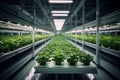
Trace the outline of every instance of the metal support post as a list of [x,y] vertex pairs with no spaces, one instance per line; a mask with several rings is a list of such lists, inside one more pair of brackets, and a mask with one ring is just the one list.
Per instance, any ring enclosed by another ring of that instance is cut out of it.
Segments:
[[[70,20],[68,26],[71,27],[71,23]],[[72,33],[68,33],[66,34],[70,34]]]
[[84,26],[85,22],[85,7],[84,3],[85,5],[84,0],[81,2],[83,3],[82,16],[82,49],[84,52],[84,30],[85,24]]
[[[70,29],[71,27],[71,20],[70,20],[68,26],[69,24]],[[72,33],[67,33],[70,34]]]
[[100,37],[99,32],[99,27],[100,21],[99,17],[100,9],[99,0],[96,0],[96,28],[97,26],[96,35],[96,62],[98,66],[100,62],[99,55],[99,35]]
[[[71,30],[72,28],[72,19],[70,20],[71,22]],[[71,34],[72,36],[72,31]]]
[[33,48],[32,58],[34,58],[35,44],[34,46],[35,38],[35,30],[34,30],[36,18],[36,0],[34,0],[34,5],[33,16],[34,14],[33,19],[33,24],[32,37],[32,50]]
[[[76,23],[75,21],[75,27],[77,27],[77,11],[76,13],[76,21],[75,19]],[[77,36],[77,28],[74,30],[76,30],[75,35]],[[76,40],[76,46],[77,44],[77,37],[76,39],[75,42]]]

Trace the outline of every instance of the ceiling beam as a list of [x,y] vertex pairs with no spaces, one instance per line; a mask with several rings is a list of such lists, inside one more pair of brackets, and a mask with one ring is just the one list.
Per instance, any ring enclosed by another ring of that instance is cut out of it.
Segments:
[[67,23],[75,16],[78,11],[82,8],[83,4],[86,0],[82,0],[79,4],[71,15],[69,19],[68,18]]
[[48,16],[48,12],[46,10],[48,9],[45,9],[45,6],[44,8],[41,2],[41,0],[37,0],[37,3],[40,8],[42,11],[44,15],[47,19],[51,26],[53,30],[53,32],[56,32],[56,30],[51,18]]
[[[65,23],[65,24],[69,23],[71,19],[75,16],[78,11],[82,8],[83,4],[83,2],[84,4],[86,0],[82,0],[73,12],[70,16],[70,18],[68,18],[68,19]],[[63,33],[66,29],[64,26],[62,29],[62,31]],[[64,29],[65,29],[65,30],[64,31]]]

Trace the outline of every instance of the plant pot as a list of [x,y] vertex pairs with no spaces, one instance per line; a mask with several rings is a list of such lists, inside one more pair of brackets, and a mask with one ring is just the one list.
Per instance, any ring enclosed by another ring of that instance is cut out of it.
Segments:
[[85,62],[82,64],[86,65],[90,65],[90,62]]
[[72,63],[68,63],[71,65],[76,65],[76,63],[74,62]]
[[61,65],[61,62],[55,62],[56,65]]
[[76,65],[76,64],[78,60],[76,59],[69,58],[71,59],[67,59],[68,63],[71,65]]
[[46,65],[46,62],[41,62],[40,65]]
[[65,59],[57,58],[55,59],[54,60],[56,65],[61,65],[61,64],[64,60]]
[[56,52],[53,56],[53,60],[55,61],[56,65],[61,65],[61,64],[64,60],[64,54],[63,56],[60,52]]

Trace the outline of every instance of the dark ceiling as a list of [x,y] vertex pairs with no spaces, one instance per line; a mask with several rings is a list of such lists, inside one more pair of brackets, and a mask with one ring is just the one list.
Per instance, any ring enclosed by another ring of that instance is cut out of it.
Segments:
[[[36,8],[36,20],[35,25],[36,23],[37,28],[39,28],[47,30],[54,32],[56,32],[55,27],[53,21],[54,18],[57,19],[66,19],[66,21],[62,29],[63,32],[67,31],[77,26],[81,26],[82,25],[82,0],[78,0],[73,0],[73,3],[69,4],[50,4],[48,1],[50,0],[36,0],[36,4],[34,4],[34,0],[0,0],[0,20],[9,21],[11,21],[15,23],[20,23],[24,25],[33,25],[33,21],[34,5],[36,5],[35,10]],[[120,11],[120,5],[119,0],[100,0],[100,17],[102,17],[118,10]],[[96,19],[96,0],[84,0],[83,1],[85,1],[85,23],[88,23]],[[66,17],[53,17],[51,13],[52,10],[68,10],[70,11],[69,16]],[[77,11],[77,24],[76,21],[76,15],[75,11]],[[72,26],[70,26],[70,22],[72,19]],[[120,17],[119,15],[118,17]]]

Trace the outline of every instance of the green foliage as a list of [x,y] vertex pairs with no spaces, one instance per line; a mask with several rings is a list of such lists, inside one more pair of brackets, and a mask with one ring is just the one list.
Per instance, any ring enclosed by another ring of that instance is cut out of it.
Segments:
[[[57,35],[44,49],[42,52],[45,54],[47,54],[46,57],[48,56],[52,58],[53,61],[55,61],[56,65],[61,65],[62,62],[66,59],[70,65],[75,65],[78,61],[79,60],[81,59],[81,56],[85,56],[87,54],[85,53],[82,51],[81,51],[77,48],[71,44],[63,37],[59,35]],[[43,61],[39,61],[39,58],[37,59],[38,63],[41,63]],[[39,56],[42,54],[37,55]]]
[[48,57],[50,56],[45,53],[40,53],[40,54],[36,60],[38,61],[38,63],[42,64],[40,65],[45,65],[46,63],[47,62],[48,62],[50,57]]
[[105,47],[119,51],[120,51],[120,36],[100,36],[100,45],[104,46]]
[[[103,46],[107,48],[113,49],[119,51],[120,51],[120,36],[113,36],[101,35],[100,38],[100,46]],[[88,42],[95,44],[96,44],[96,35],[85,35],[84,38],[85,41]],[[76,35],[71,34],[67,35],[67,36],[78,39],[78,40],[82,40],[82,35]]]
[[79,55],[72,53],[74,54],[70,54],[67,60],[70,65],[75,65],[78,61],[78,57],[77,56]]
[[61,52],[57,51],[54,51],[53,60],[55,61],[56,65],[61,65],[61,64],[64,60],[64,56]]
[[[23,35],[21,36],[0,36],[0,54],[7,53],[7,52],[12,51],[16,49],[26,45],[32,43],[32,36],[30,35]],[[46,38],[51,36],[49,35],[35,35],[35,41],[36,41]]]
[[84,65],[89,65],[91,63],[89,62],[93,60],[93,56],[92,56],[89,54],[85,54],[83,55],[82,55],[80,60],[82,60],[80,61],[84,63]]

